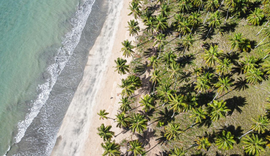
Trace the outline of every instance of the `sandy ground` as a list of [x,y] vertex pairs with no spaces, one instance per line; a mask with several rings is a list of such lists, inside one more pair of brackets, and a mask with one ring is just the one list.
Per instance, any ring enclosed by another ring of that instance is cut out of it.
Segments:
[[[82,80],[79,85],[71,103],[65,116],[57,136],[57,140],[55,145],[51,154],[53,156],[85,155],[96,156],[102,155],[103,151],[101,146],[102,140],[97,133],[97,128],[103,123],[106,125],[112,125],[116,135],[122,130],[114,127],[117,125],[111,120],[99,120],[97,113],[99,110],[104,109],[108,112],[110,117],[114,117],[117,113],[119,106],[118,101],[119,103],[121,89],[117,85],[121,83],[121,79],[126,76],[121,76],[115,72],[115,65],[114,60],[118,57],[122,57],[122,53],[120,51],[122,47],[122,43],[125,39],[134,40],[134,38],[129,36],[127,29],[128,24],[127,23],[131,18],[128,14],[129,12],[128,7],[130,0],[109,0],[109,10],[107,18],[103,26],[102,30],[93,47],[90,51],[88,61],[84,71],[84,75]],[[119,135],[116,139],[118,141],[127,136],[131,136],[126,133],[125,135]]]

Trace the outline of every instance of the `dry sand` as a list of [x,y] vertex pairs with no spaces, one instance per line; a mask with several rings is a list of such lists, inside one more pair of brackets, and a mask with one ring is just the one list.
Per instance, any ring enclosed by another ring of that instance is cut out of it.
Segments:
[[[135,39],[129,36],[127,29],[128,24],[127,23],[132,17],[128,16],[129,11],[128,7],[130,0],[108,0],[109,4],[109,12],[106,20],[101,32],[89,54],[88,61],[84,71],[84,75],[82,80],[79,85],[72,101],[65,116],[57,136],[57,140],[51,155],[54,156],[66,156],[75,155],[100,156],[104,152],[101,146],[102,140],[97,133],[97,128],[103,123],[106,125],[112,125],[116,135],[122,130],[115,127],[116,123],[111,120],[99,120],[97,113],[99,110],[104,109],[108,112],[110,117],[114,117],[117,113],[119,106],[118,101],[119,103],[121,89],[118,86],[121,82],[122,77],[115,72],[115,65],[114,60],[118,57],[122,57],[122,53],[120,51],[122,47],[121,42],[126,39],[133,40]],[[131,135],[126,133],[115,138],[118,143],[123,138]]]

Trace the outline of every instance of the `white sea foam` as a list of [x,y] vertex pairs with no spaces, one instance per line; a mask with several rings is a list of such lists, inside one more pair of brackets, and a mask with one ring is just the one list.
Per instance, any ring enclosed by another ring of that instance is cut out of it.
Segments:
[[[49,72],[50,78],[47,79],[45,83],[38,86],[38,90],[40,90],[41,91],[37,98],[33,103],[32,107],[29,111],[24,120],[19,122],[17,128],[18,126],[18,133],[15,138],[15,143],[19,143],[24,136],[27,129],[31,124],[36,116],[37,116],[41,109],[48,99],[53,88],[57,80],[58,76],[59,76],[69,60],[69,59],[73,54],[74,50],[78,44],[83,30],[85,26],[87,19],[91,12],[93,4],[94,4],[95,0],[86,0],[83,5],[81,5],[78,9],[74,18],[72,18],[71,22],[73,27],[71,31],[65,35],[65,38],[62,43],[63,47],[59,48],[57,54],[54,59],[55,59],[55,63],[51,64],[47,69],[48,74]],[[47,152],[53,148],[51,147],[47,147]],[[54,146],[49,143],[48,145]]]

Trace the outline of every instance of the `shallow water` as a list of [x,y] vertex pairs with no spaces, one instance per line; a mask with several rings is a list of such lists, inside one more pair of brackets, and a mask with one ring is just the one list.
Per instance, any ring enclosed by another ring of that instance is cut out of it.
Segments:
[[[0,76],[1,80],[0,87],[0,155],[4,155],[7,151],[7,155],[48,155],[50,152],[55,141],[56,134],[71,99],[82,76],[83,69],[86,62],[88,52],[95,39],[100,30],[96,25],[102,25],[102,20],[96,19],[86,22],[90,14],[95,0],[83,0],[79,1],[73,0],[48,0],[38,1],[22,0],[20,1],[11,0],[7,1],[0,1],[0,36]],[[105,14],[104,11],[99,14]]]

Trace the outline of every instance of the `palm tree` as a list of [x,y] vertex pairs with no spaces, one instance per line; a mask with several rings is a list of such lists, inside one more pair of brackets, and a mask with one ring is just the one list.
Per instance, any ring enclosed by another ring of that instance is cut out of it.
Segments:
[[154,45],[152,46],[154,46],[158,45],[159,53],[161,51],[161,47],[163,47],[163,46],[166,42],[165,34],[161,33],[160,33],[156,35],[155,38]]
[[120,113],[116,115],[116,120],[117,124],[116,127],[123,128],[121,127],[126,128],[129,126],[128,118],[126,117],[124,112]]
[[207,32],[206,39],[208,37],[209,33],[210,32],[212,28],[218,28],[221,24],[220,13],[221,12],[217,11],[216,12],[211,14],[209,19],[207,20],[209,23],[210,28],[209,29],[208,34]]
[[110,125],[105,127],[105,124],[104,126],[103,122],[101,126],[97,128],[98,132],[98,135],[104,140],[102,141],[106,141],[111,140],[111,139],[114,135],[114,132],[109,130],[113,127]]
[[189,127],[191,127],[195,126],[194,125],[202,122],[202,120],[206,119],[207,115],[207,112],[201,107],[197,108],[192,108],[192,115],[189,117],[195,118],[194,121],[196,121],[192,124],[193,125]]
[[132,152],[134,156],[139,156],[145,154],[144,147],[143,149],[142,142],[141,144],[138,140],[134,140],[129,142],[130,148],[127,150]]
[[263,33],[265,37],[265,38],[258,43],[259,44],[254,47],[257,48],[266,38],[270,38],[270,26],[269,26],[265,28],[263,32]]
[[178,4],[179,8],[179,11],[182,13],[188,12],[192,7],[192,5],[190,1],[191,0],[180,0]]
[[130,37],[132,35],[133,36],[134,35],[138,35],[139,30],[140,32],[140,27],[137,25],[139,25],[138,21],[132,20],[131,19],[128,23],[129,27],[128,28]]
[[170,10],[169,5],[168,5],[165,3],[161,5],[161,15],[164,17],[168,17]]
[[207,64],[211,67],[215,65],[217,60],[218,61],[219,61],[219,57],[221,54],[223,52],[218,50],[218,46],[216,45],[212,46],[211,45],[209,50],[205,50],[204,60],[205,60]]
[[258,8],[255,8],[254,12],[253,10],[252,12],[247,18],[248,22],[254,25],[259,25],[261,20],[264,18],[264,14],[262,9]]
[[170,123],[166,126],[165,127],[165,134],[164,134],[167,139],[168,140],[172,140],[170,139],[176,140],[178,139],[180,134],[183,132],[180,128],[180,124],[174,123]]
[[186,111],[188,109],[188,105],[185,100],[185,96],[184,95],[180,95],[179,93],[179,95],[175,94],[173,95],[169,93],[169,97],[168,95],[169,100],[169,104],[171,108],[169,108],[175,112],[181,113],[182,112]]
[[106,116],[110,113],[106,112],[106,110],[100,110],[99,114],[98,112],[97,114],[101,117],[98,119],[107,119],[108,117]]
[[264,146],[267,142],[260,138],[260,140],[258,136],[259,135],[256,135],[252,134],[250,138],[250,136],[246,136],[248,137],[244,138],[243,142],[244,144],[244,148],[245,152],[251,155],[254,155],[259,156],[261,152],[262,152],[266,151],[264,150]]
[[223,130],[222,132],[217,138],[216,142],[215,142],[219,149],[223,149],[228,150],[233,148],[233,144],[237,143],[236,142],[234,139],[234,135],[232,135],[230,131],[227,131]]
[[140,6],[139,2],[134,1],[133,0],[129,6],[129,8],[131,12],[128,14],[129,16],[133,14],[135,19],[136,19],[141,16],[141,11],[140,10],[141,6]]
[[146,130],[147,123],[147,119],[145,119],[143,115],[139,114],[133,114],[130,118],[129,120],[131,124],[131,129],[134,134],[136,130],[138,133],[142,133],[145,128]]
[[131,106],[130,105],[132,102],[129,97],[123,97],[121,98],[119,103],[121,104],[120,109],[121,111],[125,113],[126,112],[130,110],[131,110]]
[[120,156],[121,152],[120,151],[120,145],[116,143],[115,142],[115,141],[112,142],[108,141],[106,142],[101,144],[102,148],[105,150],[103,154],[101,155],[104,156]]
[[170,151],[169,156],[185,156],[186,151],[183,150],[183,148],[175,147],[171,150]]
[[127,78],[127,79],[130,83],[131,84],[138,89],[139,88],[142,86],[142,82],[140,78],[141,77],[139,77],[135,75],[129,75]]
[[121,82],[122,80],[122,85],[121,83],[120,88],[122,88],[123,89],[121,94],[123,95],[121,96],[131,96],[134,92],[136,89],[136,87],[132,84],[131,83],[128,79],[122,79]]
[[195,41],[193,38],[194,37],[190,34],[189,34],[184,37],[186,38],[184,38],[182,43],[185,48],[184,54],[186,50],[190,50],[189,49]]
[[154,70],[151,75],[151,79],[150,80],[153,84],[153,91],[154,93],[154,89],[157,83],[159,83],[161,81],[160,74],[160,70]]
[[164,65],[168,65],[168,66],[173,62],[175,62],[176,56],[173,51],[168,51],[170,52],[166,52],[162,57],[162,61],[166,64]]
[[181,71],[179,64],[174,61],[170,64],[169,68],[170,67],[168,71],[169,71],[170,75],[169,79],[170,77],[171,79],[174,78],[175,79],[174,82],[175,86],[174,84],[174,90],[177,82],[177,76]]
[[216,70],[219,74],[220,75],[225,75],[230,73],[232,68],[231,63],[231,61],[229,59],[225,58],[223,59],[222,59],[219,61],[217,67],[216,65]]
[[195,83],[195,90],[197,90],[199,92],[204,92],[208,91],[211,87],[211,81],[213,77],[213,74],[208,72],[206,73],[205,73],[202,75],[198,77],[197,78],[196,82]]
[[144,106],[143,110],[146,112],[150,111],[151,109],[155,108],[155,102],[153,97],[152,97],[148,94],[147,94],[141,99],[140,104],[141,102],[141,106]]
[[195,145],[199,147],[197,147],[198,150],[203,149],[207,150],[211,145],[211,144],[208,139],[207,137],[200,137],[199,139],[195,140]]
[[230,86],[232,86],[232,83],[230,78],[228,77],[226,77],[222,78],[224,77],[219,77],[218,80],[219,81],[215,84],[214,85],[217,89],[218,87],[217,92],[213,100],[216,100],[214,99],[218,96],[219,92],[221,94],[228,91]]
[[246,78],[248,83],[253,84],[255,84],[262,81],[263,79],[263,72],[259,69],[255,68],[250,70],[246,73]]
[[[196,28],[202,23],[202,19],[200,18],[200,14],[195,12],[192,12],[190,16],[188,18],[190,25],[192,26],[191,31],[192,32],[194,28]],[[198,0],[200,1],[202,0]]]
[[158,31],[165,31],[163,30],[167,29],[168,25],[167,21],[167,17],[163,17],[160,13],[156,18],[156,22],[154,23],[154,27],[158,33]]
[[158,60],[156,56],[152,55],[154,56],[152,56],[148,59],[150,62],[149,66],[152,66],[155,70],[157,68],[159,64],[158,65]]
[[212,121],[216,121],[220,119],[221,117],[225,117],[228,112],[231,110],[227,108],[226,103],[227,102],[214,100],[213,101],[212,103],[208,103],[208,111]]
[[228,17],[228,14],[230,9],[235,8],[238,2],[238,0],[225,0],[225,6],[227,9],[227,13],[225,21],[225,23]]
[[116,68],[115,66],[116,70],[114,71],[118,71],[118,73],[122,75],[123,74],[127,74],[125,73],[129,72],[129,65],[126,65],[127,61],[127,60],[121,58],[117,58],[117,60],[114,60],[116,64]]
[[220,4],[219,5],[219,0],[208,0],[205,5],[206,10],[209,11],[213,12],[217,9],[219,8]]
[[248,58],[246,56],[245,59],[240,61],[241,67],[241,71],[242,69],[243,73],[246,73],[253,69],[258,68],[257,61],[259,60],[254,57],[252,56]]
[[135,52],[132,50],[134,47],[131,43],[131,41],[125,40],[122,42],[123,48],[122,46],[121,51],[123,51],[123,56],[128,57],[133,56],[131,55]]
[[154,16],[150,16],[149,18],[144,21],[146,28],[147,31],[151,31],[151,32],[153,36],[153,31],[155,26],[157,22],[156,18]]
[[191,32],[190,26],[191,28],[191,26],[188,20],[184,18],[182,18],[182,20],[180,15],[176,15],[175,18],[176,20],[174,24],[173,25],[175,28],[175,32],[176,30],[179,34],[179,38],[181,38],[181,35],[185,35]]
[[231,49],[235,49],[235,48],[239,50],[240,51],[245,51],[245,52],[249,50],[250,48],[251,50],[251,45],[249,40],[245,38],[242,37],[243,34],[242,33],[238,33],[233,35],[235,36],[229,39],[231,42]]
[[238,138],[240,139],[246,135],[254,131],[257,131],[259,133],[264,133],[266,129],[267,131],[269,124],[269,119],[265,116],[261,116],[256,120],[257,119],[252,119],[253,123],[250,130]]

